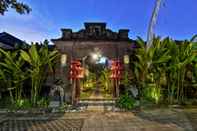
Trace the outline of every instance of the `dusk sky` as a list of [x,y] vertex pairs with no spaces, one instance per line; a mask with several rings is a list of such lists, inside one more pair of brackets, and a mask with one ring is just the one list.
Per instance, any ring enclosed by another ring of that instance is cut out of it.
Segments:
[[[60,28],[72,28],[75,32],[83,28],[83,22],[106,22],[108,27],[115,31],[121,28],[126,28],[130,29],[130,35],[129,33],[131,39],[136,39],[136,36],[139,36],[146,40],[148,25],[154,5],[155,0],[21,0],[28,4],[32,8],[32,12],[28,15],[20,15],[16,13],[13,10],[9,10],[4,16],[0,16],[0,32],[5,31],[19,38],[28,42],[33,41],[42,41],[45,39],[51,39],[60,37],[61,35]],[[157,35],[164,37],[169,36],[174,39],[180,40],[185,39],[189,39],[195,34],[197,34],[197,0],[165,0],[160,9],[158,20],[155,31]]]

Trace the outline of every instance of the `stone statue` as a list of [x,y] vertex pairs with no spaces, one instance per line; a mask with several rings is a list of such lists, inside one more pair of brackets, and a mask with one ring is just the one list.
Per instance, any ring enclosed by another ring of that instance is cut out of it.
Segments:
[[49,96],[53,99],[50,101],[54,104],[51,105],[51,103],[49,104],[53,107],[54,106],[55,107],[60,106],[58,105],[63,104],[64,100],[64,93],[63,82],[61,80],[57,80],[53,86],[52,87],[50,91]]

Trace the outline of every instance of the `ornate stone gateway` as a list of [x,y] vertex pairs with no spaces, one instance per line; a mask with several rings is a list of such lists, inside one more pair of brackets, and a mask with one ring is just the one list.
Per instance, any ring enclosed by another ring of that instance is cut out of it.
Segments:
[[[62,80],[67,86],[65,90],[69,91],[71,93],[66,92],[63,94],[67,94],[66,98],[68,98],[69,93],[73,104],[77,102],[79,98],[80,94],[80,84],[83,74],[80,79],[80,73],[76,77],[74,64],[76,67],[76,61],[81,69],[82,74],[87,73],[85,61],[91,57],[94,59],[101,58],[107,58],[107,62],[109,66],[113,66],[114,69],[110,72],[113,72],[111,78],[114,82],[113,97],[118,97],[119,79],[120,79],[117,73],[120,73],[120,63],[124,63],[124,60],[128,55],[128,51],[133,48],[131,45],[133,41],[129,39],[128,34],[129,30],[125,29],[120,29],[117,33],[107,28],[106,27],[106,23],[85,23],[85,29],[82,29],[77,32],[73,32],[72,29],[61,29],[62,33],[61,38],[56,39],[52,39],[52,41],[61,54],[60,62],[56,70],[56,78],[62,79]],[[113,61],[117,61],[115,65],[112,65]]]

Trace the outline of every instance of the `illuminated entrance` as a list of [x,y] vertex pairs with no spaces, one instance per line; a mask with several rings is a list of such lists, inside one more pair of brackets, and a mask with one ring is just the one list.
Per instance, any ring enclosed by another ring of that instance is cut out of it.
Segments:
[[56,68],[55,77],[61,79],[65,84],[65,100],[71,99],[72,103],[77,103],[78,99],[95,98],[114,98],[118,97],[119,93],[119,82],[122,70],[125,66],[124,62],[124,57],[128,55],[128,50],[132,49],[132,40],[128,36],[129,30],[125,29],[120,29],[117,33],[107,28],[106,27],[106,23],[85,23],[85,29],[82,29],[78,32],[74,32],[70,29],[62,29],[62,37],[57,39],[53,39],[52,41],[57,49],[61,55],[61,60],[60,65]]
[[87,56],[87,60],[83,59],[82,60],[83,66],[82,68],[80,60],[78,60],[72,61],[70,68],[70,78],[69,76],[72,86],[72,102],[73,104],[80,100],[93,99],[98,99],[96,100],[117,98],[119,95],[119,86],[123,68],[121,62],[118,60],[110,60],[105,57],[98,54],[92,54],[91,57]]
[[81,81],[81,90],[80,99],[109,99],[113,98],[112,89],[112,85],[113,87],[110,77],[111,72],[110,69],[110,60],[106,57],[98,53],[96,53],[87,57],[87,59],[85,59],[83,65],[85,70],[84,71],[84,77]]

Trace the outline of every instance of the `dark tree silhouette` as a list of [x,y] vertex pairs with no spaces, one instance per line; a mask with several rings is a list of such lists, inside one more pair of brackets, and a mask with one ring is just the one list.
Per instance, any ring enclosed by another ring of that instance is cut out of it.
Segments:
[[31,10],[31,9],[28,5],[23,3],[24,2],[19,2],[16,0],[0,0],[0,14],[2,15],[6,14],[4,13],[7,12],[9,8],[15,9],[17,13],[22,14],[28,14]]

